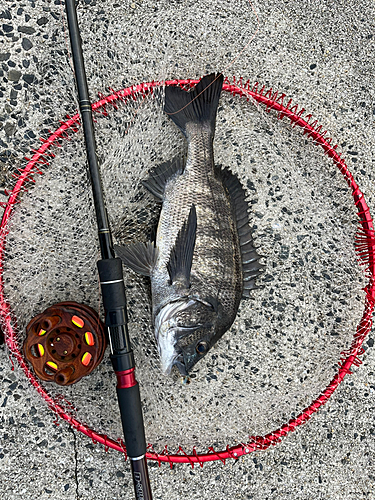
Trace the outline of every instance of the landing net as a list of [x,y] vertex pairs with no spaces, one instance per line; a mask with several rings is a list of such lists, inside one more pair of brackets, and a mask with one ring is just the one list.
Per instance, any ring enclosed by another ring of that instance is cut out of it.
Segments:
[[[249,301],[243,300],[233,326],[196,367],[189,385],[182,385],[177,373],[168,378],[161,373],[152,327],[148,281],[126,269],[125,273],[130,333],[134,348],[150,457],[159,461],[200,463],[238,456],[271,446],[304,422],[325,403],[353,366],[361,364],[362,342],[370,330],[374,303],[374,230],[369,210],[360,190],[332,140],[314,118],[282,94],[239,79],[226,79],[218,113],[214,147],[216,163],[235,171],[247,191],[254,237],[267,269],[257,282],[262,286]],[[70,300],[85,303],[99,311],[101,300],[96,268],[99,251],[79,115],[68,117],[55,132],[46,133],[41,145],[20,169],[10,190],[1,227],[0,267],[0,313],[8,347],[33,386],[58,416],[103,445],[125,452],[115,392],[114,377],[108,354],[93,374],[70,387],[43,386],[34,376],[20,351],[27,322],[54,303]],[[158,216],[158,205],[140,184],[152,167],[185,152],[185,142],[163,111],[163,85],[194,86],[197,79],[144,83],[109,93],[94,104],[98,148],[107,207],[116,244],[145,241]]]

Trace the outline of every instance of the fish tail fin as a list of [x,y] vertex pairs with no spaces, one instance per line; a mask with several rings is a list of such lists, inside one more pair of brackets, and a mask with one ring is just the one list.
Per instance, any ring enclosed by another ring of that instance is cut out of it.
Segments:
[[213,73],[202,78],[193,90],[189,92],[179,87],[166,86],[165,95],[165,103],[164,110],[187,137],[187,132],[186,127],[188,123],[197,123],[201,124],[208,123],[212,131],[212,135],[214,134],[217,109],[222,88],[223,82],[223,75]]

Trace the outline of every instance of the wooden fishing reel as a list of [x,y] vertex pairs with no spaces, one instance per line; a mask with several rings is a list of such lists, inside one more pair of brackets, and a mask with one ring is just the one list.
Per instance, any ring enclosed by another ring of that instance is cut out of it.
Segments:
[[96,312],[88,306],[71,302],[64,302],[53,305],[32,319],[27,326],[26,331],[27,336],[23,347],[26,358],[32,365],[37,376],[44,381],[53,381],[60,385],[71,385],[92,372],[102,360],[107,343],[105,333],[105,327]]

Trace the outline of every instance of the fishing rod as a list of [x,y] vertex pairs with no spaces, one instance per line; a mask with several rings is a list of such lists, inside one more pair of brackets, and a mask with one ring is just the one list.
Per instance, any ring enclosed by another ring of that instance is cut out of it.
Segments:
[[117,395],[119,404],[127,454],[130,460],[136,499],[141,500],[152,500],[152,496],[146,458],[146,443],[139,387],[135,377],[135,363],[127,326],[127,315],[125,289],[123,278],[121,259],[115,257],[108,218],[104,200],[97,156],[91,105],[89,96],[76,9],[75,0],[66,0],[65,5],[79,100],[79,104],[85,140],[88,163],[98,229],[98,235],[102,259],[97,262],[105,314],[105,323],[108,329],[111,351],[111,361],[117,377]]

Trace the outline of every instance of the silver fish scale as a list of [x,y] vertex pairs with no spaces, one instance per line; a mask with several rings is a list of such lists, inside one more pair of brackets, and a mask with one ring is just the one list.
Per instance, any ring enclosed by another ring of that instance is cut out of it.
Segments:
[[218,301],[219,312],[221,317],[218,322],[216,333],[223,333],[234,321],[242,293],[243,279],[239,244],[236,225],[230,201],[221,180],[215,176],[214,170],[212,136],[210,129],[189,124],[188,157],[184,173],[173,177],[166,185],[157,233],[156,244],[158,251],[158,259],[152,274],[152,291],[154,312],[163,304],[170,301],[175,293],[170,284],[166,265],[169,259],[179,231],[188,217],[192,204],[196,206],[197,220],[196,240],[191,271],[189,296],[204,299],[210,296]]

